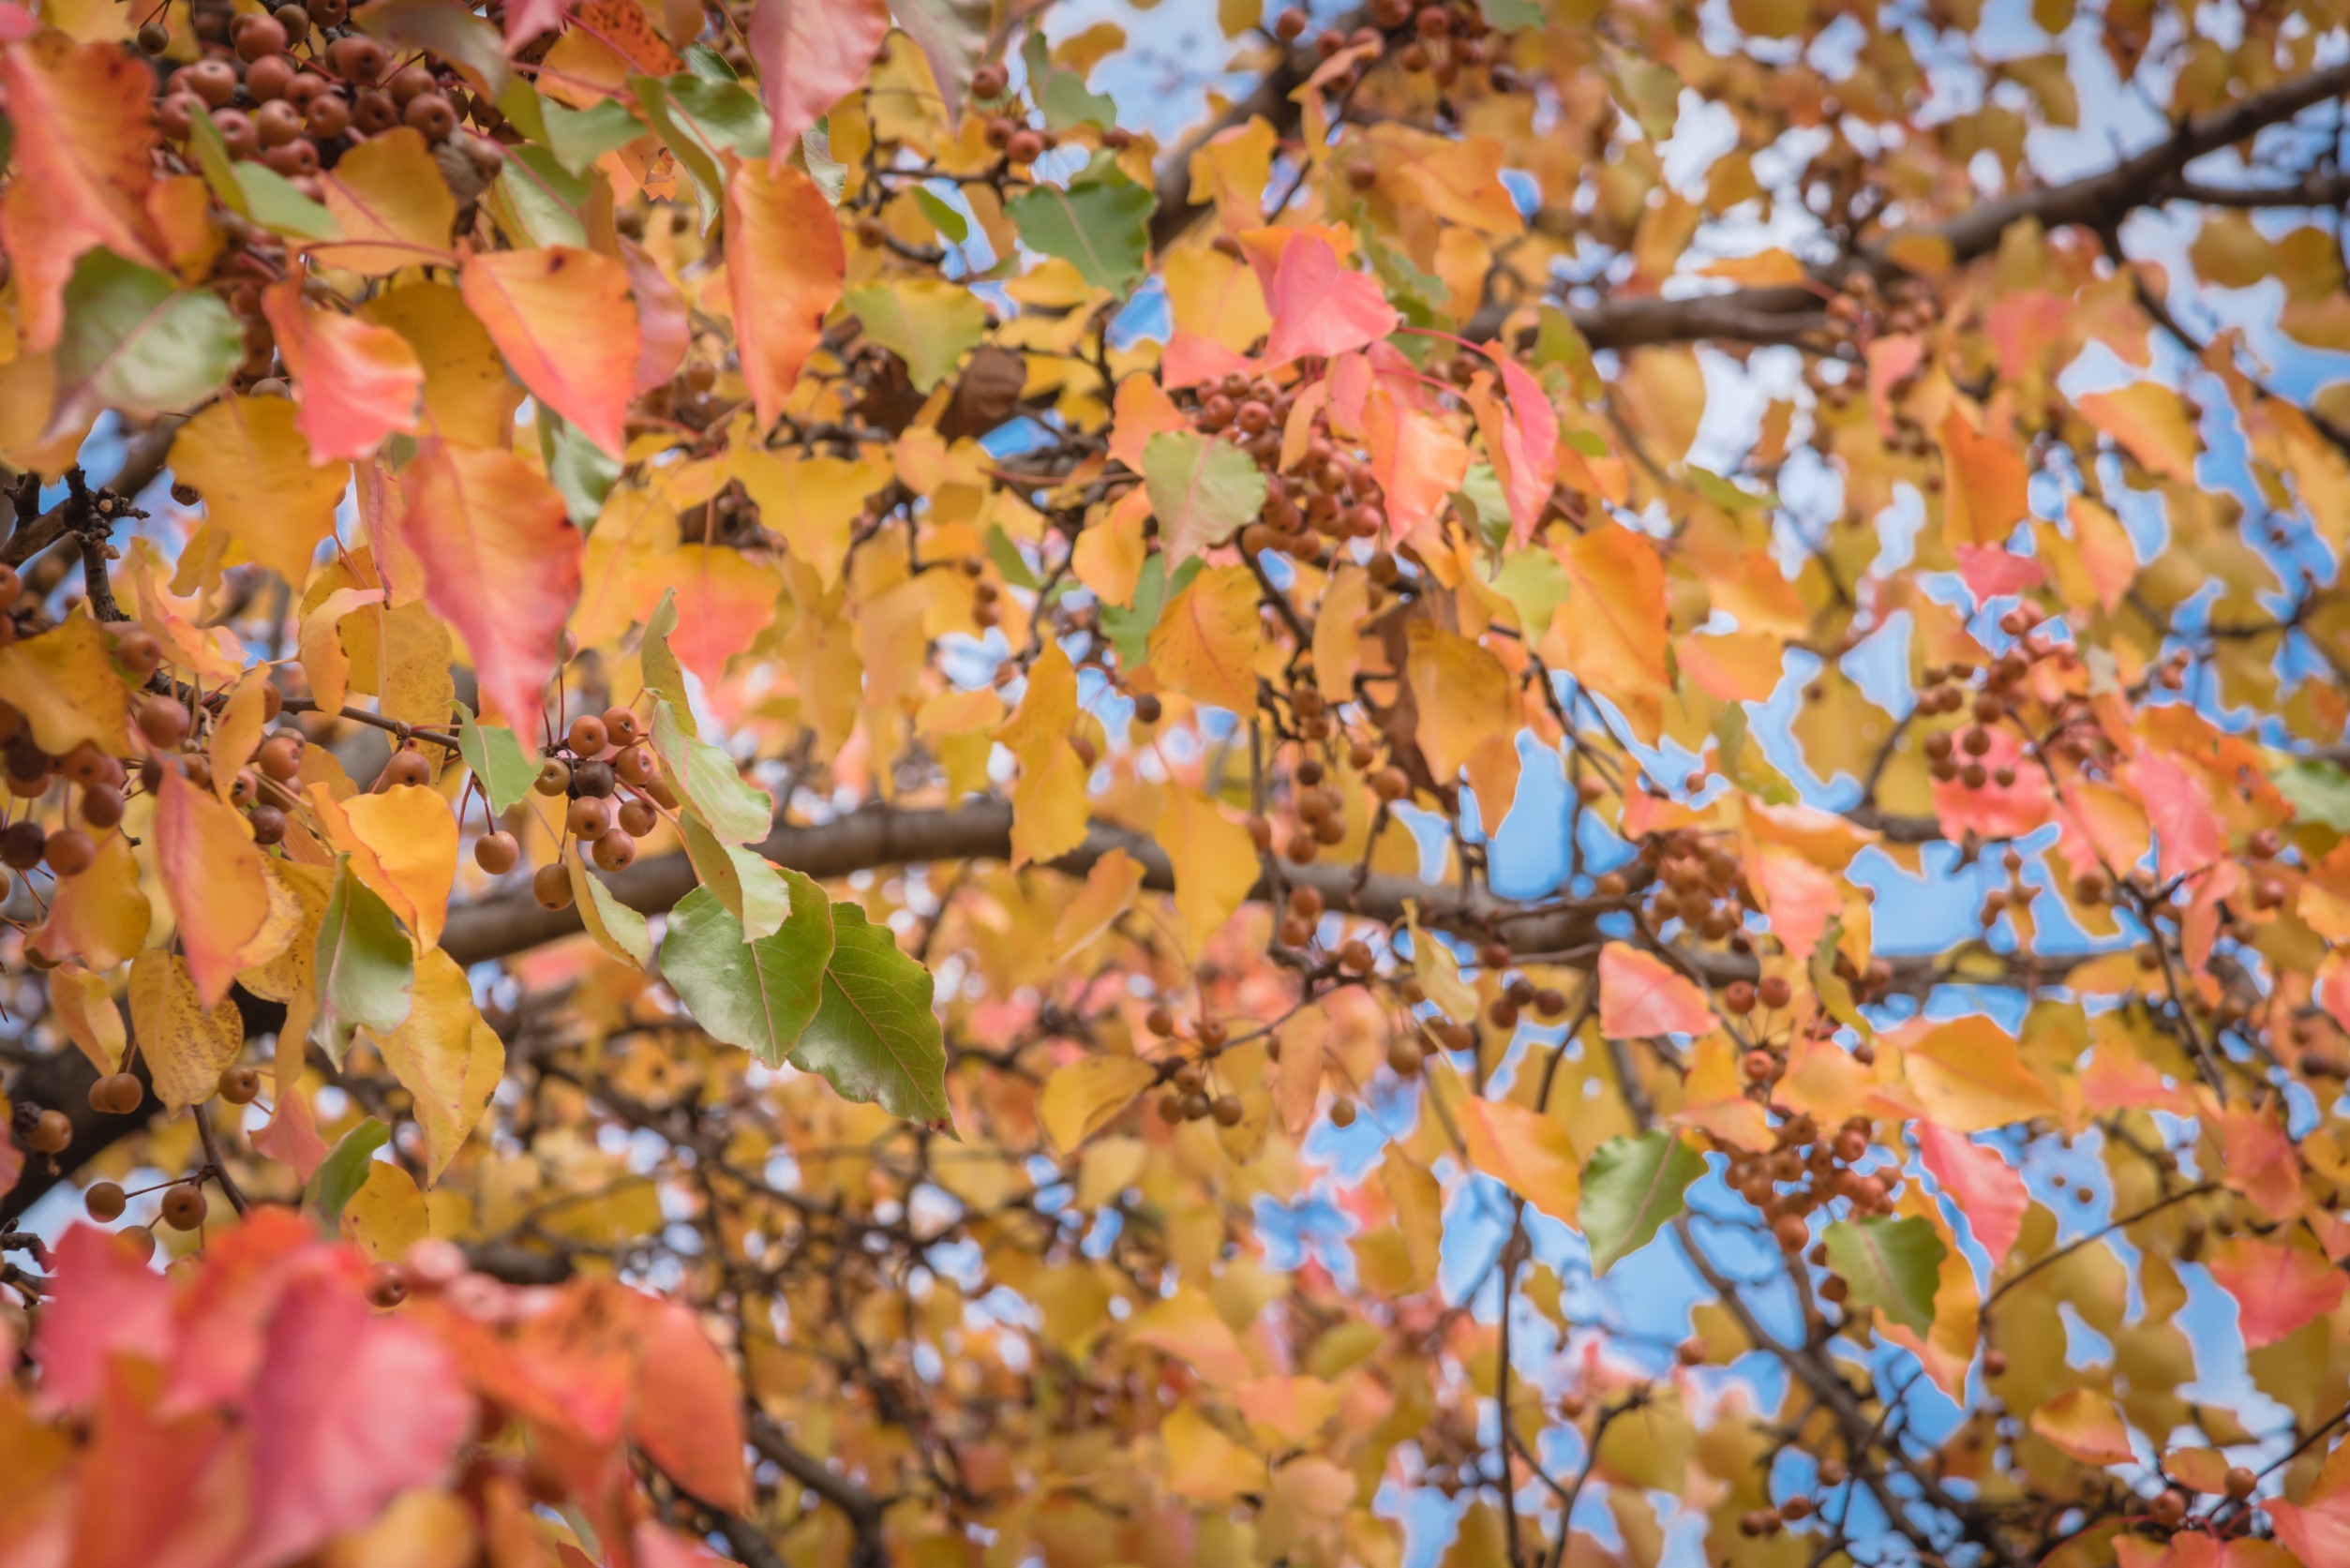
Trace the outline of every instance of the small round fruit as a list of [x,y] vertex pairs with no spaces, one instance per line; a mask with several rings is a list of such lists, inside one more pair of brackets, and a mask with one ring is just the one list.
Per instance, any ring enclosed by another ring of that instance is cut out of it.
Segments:
[[265,802],[253,805],[247,815],[256,844],[264,847],[276,845],[283,841],[287,830],[287,821],[282,809]]
[[630,785],[643,788],[656,776],[656,765],[649,749],[641,745],[632,745],[618,754],[610,762],[617,779]]
[[480,869],[489,875],[502,875],[510,872],[519,861],[519,843],[512,833],[500,829],[484,835],[475,843],[474,857]]
[[387,1309],[398,1307],[408,1296],[408,1284],[404,1271],[395,1264],[378,1264],[371,1274],[366,1291],[367,1298],[370,1305],[380,1309]]
[[183,1232],[197,1230],[202,1226],[208,1211],[208,1202],[200,1187],[191,1184],[183,1184],[167,1190],[161,1203],[161,1218],[171,1227]]
[[258,1096],[261,1084],[259,1075],[255,1068],[246,1064],[234,1063],[222,1069],[217,1080],[217,1091],[221,1098],[231,1104],[241,1106],[250,1104]]
[[1006,144],[1006,153],[1010,161],[1023,164],[1031,163],[1042,155],[1044,147],[1041,136],[1032,128],[1021,128],[1013,132]]
[[430,68],[421,64],[411,64],[395,72],[384,85],[397,105],[404,108],[419,97],[435,89],[435,81]]
[[558,797],[569,793],[573,777],[570,764],[560,758],[547,758],[543,763],[532,787],[535,792],[546,797]]
[[85,1190],[84,1201],[85,1211],[91,1219],[101,1224],[111,1223],[120,1217],[127,1209],[127,1197],[119,1185],[110,1181],[102,1181],[94,1184]]
[[1245,1107],[1237,1096],[1226,1094],[1216,1098],[1211,1105],[1211,1114],[1219,1125],[1226,1127],[1236,1127],[1245,1116]]
[[233,46],[240,56],[250,62],[283,53],[289,41],[286,28],[272,16],[249,14],[238,18],[232,29]]
[[572,765],[573,788],[578,796],[602,799],[608,798],[615,792],[615,770],[610,763],[598,759],[579,761]]
[[70,1118],[61,1112],[52,1109],[40,1112],[25,1140],[28,1146],[37,1152],[52,1155],[65,1151],[73,1140],[73,1127]]
[[386,787],[424,785],[430,783],[432,772],[431,763],[420,752],[413,749],[404,749],[394,753],[385,767],[381,781]]
[[176,699],[155,694],[142,700],[137,715],[137,723],[142,736],[156,748],[167,750],[176,748],[186,739],[190,725],[187,711]]
[[301,735],[292,731],[281,731],[267,738],[259,748],[256,760],[262,773],[280,784],[290,783],[298,778],[305,743]]
[[640,798],[632,798],[622,802],[617,814],[618,828],[634,837],[641,838],[652,832],[660,820],[657,813],[650,802]]
[[1342,1098],[1334,1101],[1331,1108],[1330,1118],[1333,1125],[1340,1128],[1351,1127],[1356,1119],[1356,1109],[1353,1101]]
[[1002,97],[1007,88],[1009,81],[1007,69],[1000,64],[992,62],[980,66],[974,71],[971,82],[972,97],[981,100],[992,100]]
[[564,866],[559,863],[540,867],[533,874],[531,884],[534,899],[544,908],[550,911],[559,911],[571,906],[574,896],[568,874]]
[[75,876],[87,870],[96,860],[97,843],[86,833],[78,829],[65,828],[48,836],[44,850],[44,858],[52,871],[60,877]]
[[601,717],[609,746],[624,749],[632,747],[640,737],[641,729],[634,710],[627,708],[616,706],[606,710]]
[[160,22],[150,22],[140,28],[137,37],[140,50],[152,56],[160,56],[170,49],[171,38],[169,29]]
[[337,39],[327,50],[327,64],[336,73],[346,80],[364,85],[371,85],[381,77],[386,59],[385,52],[379,42],[363,35],[354,34]]
[[351,105],[339,93],[327,92],[319,94],[310,100],[305,112],[305,127],[313,137],[326,139],[340,137],[350,129],[352,118]]
[[137,1113],[145,1097],[145,1089],[135,1074],[125,1070],[101,1076],[92,1086],[88,1096],[93,1109],[104,1114],[127,1115]]
[[419,96],[411,101],[402,112],[403,122],[422,133],[430,142],[444,142],[457,128],[457,116],[453,106],[446,97],[437,92],[429,92]]
[[5,830],[0,830],[0,861],[18,871],[28,871],[42,864],[46,836],[45,830],[38,822],[26,819],[9,825]]
[[583,757],[599,756],[610,743],[606,726],[603,719],[591,715],[583,715],[572,722],[566,736],[567,744],[573,753]]
[[122,792],[111,784],[101,784],[87,786],[82,794],[80,808],[81,819],[90,828],[102,830],[112,829],[120,823],[126,808]]
[[566,813],[566,827],[574,836],[584,841],[592,842],[601,838],[612,829],[611,809],[607,801],[599,798],[583,796],[571,801]]
[[635,838],[623,830],[615,827],[596,841],[592,847],[591,855],[597,866],[607,873],[618,873],[633,863],[636,854]]

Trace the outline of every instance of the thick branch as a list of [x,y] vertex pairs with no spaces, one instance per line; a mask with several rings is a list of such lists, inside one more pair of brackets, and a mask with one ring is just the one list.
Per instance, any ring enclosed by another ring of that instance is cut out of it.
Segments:
[[794,1480],[841,1511],[850,1523],[854,1536],[850,1568],[884,1568],[889,1559],[881,1530],[884,1501],[795,1445],[783,1428],[764,1414],[753,1412],[749,1434],[753,1447]]

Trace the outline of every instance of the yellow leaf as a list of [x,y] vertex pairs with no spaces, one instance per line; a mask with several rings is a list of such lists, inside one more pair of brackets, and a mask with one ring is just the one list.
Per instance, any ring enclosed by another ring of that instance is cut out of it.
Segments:
[[1115,847],[1095,861],[1079,894],[1062,910],[1055,929],[1052,947],[1054,961],[1061,962],[1108,931],[1132,902],[1143,882],[1145,869],[1121,847]]
[[1267,334],[1271,323],[1260,281],[1252,268],[1205,245],[1179,247],[1165,259],[1162,271],[1174,329],[1208,339],[1236,352],[1244,352]]
[[285,397],[231,396],[212,404],[181,427],[172,445],[171,465],[175,477],[202,493],[207,520],[226,532],[252,559],[297,589],[306,581],[318,545],[334,531],[335,512],[349,480],[348,464],[311,465],[309,448],[295,427],[296,406]]
[[417,958],[412,1011],[399,1027],[383,1037],[368,1033],[392,1074],[412,1096],[415,1116],[427,1134],[426,1181],[436,1181],[486,1108],[503,1071],[504,1054],[501,1038],[481,1019],[464,971],[444,950],[427,947]]
[[1150,511],[1147,491],[1138,486],[1089,521],[1071,549],[1070,566],[1077,578],[1105,605],[1130,606],[1146,557],[1143,525]]
[[98,836],[97,858],[88,870],[57,885],[46,923],[27,940],[27,945],[52,961],[79,958],[90,970],[102,971],[112,968],[141,949],[152,923],[152,908],[141,886],[139,866],[126,837],[118,831]]
[[1091,1055],[1065,1064],[1051,1073],[1038,1099],[1038,1117],[1063,1154],[1074,1153],[1085,1141],[1125,1111],[1133,1098],[1155,1082],[1158,1074],[1149,1064],[1130,1056]]
[[339,1220],[340,1233],[376,1262],[396,1262],[430,1232],[427,1202],[412,1178],[400,1166],[382,1159],[369,1162],[366,1182],[346,1202]]
[[1361,632],[1358,627],[1369,612],[1371,583],[1367,573],[1350,561],[1338,565],[1323,593],[1314,624],[1313,649],[1316,684],[1326,701],[1348,702],[1355,701],[1354,679],[1360,666]]
[[120,1069],[127,1045],[127,1036],[120,1010],[104,978],[68,963],[54,969],[49,977],[49,1001],[75,1044],[103,1075]]
[[324,784],[311,784],[307,794],[334,847],[351,854],[352,872],[385,902],[425,948],[436,944],[445,917],[448,895],[454,881],[459,834],[448,802],[431,788],[405,784],[338,802]]
[[1555,553],[1568,577],[1569,594],[1539,648],[1552,666],[1566,670],[1618,707],[1639,736],[1653,742],[1661,731],[1667,679],[1667,611],[1663,565],[1649,539],[1623,527],[1601,526],[1555,546]]
[[1229,1385],[1246,1379],[1254,1368],[1209,1297],[1197,1287],[1187,1283],[1130,1319],[1129,1338],[1132,1343],[1147,1346],[1188,1366],[1196,1375],[1213,1384]]
[[2064,1453],[2085,1464],[2101,1465],[2130,1462],[2133,1455],[2126,1425],[2115,1402],[2086,1388],[2073,1388],[2043,1404],[2028,1417],[2031,1429]]
[[1259,586],[1248,567],[1235,565],[1205,569],[1165,606],[1148,640],[1147,665],[1164,684],[1201,702],[1248,715],[1256,708],[1257,679],[1254,666],[1261,633],[1258,612]]
[[412,127],[399,127],[352,146],[332,171],[317,175],[327,209],[338,220],[344,239],[312,245],[332,265],[372,275],[389,274],[434,261],[450,261],[450,236],[457,214],[457,202],[422,134]]
[[1235,233],[1260,225],[1277,138],[1273,126],[1261,115],[1251,115],[1245,125],[1230,127],[1209,138],[1191,153],[1188,165],[1190,183],[1190,202],[1195,206],[1215,205],[1221,227]]
[[238,682],[215,724],[207,748],[216,791],[224,803],[229,799],[237,773],[254,756],[265,721],[263,715],[270,680],[267,667],[256,667]]
[[1169,1490],[1177,1496],[1211,1503],[1226,1503],[1242,1494],[1261,1491],[1265,1483],[1265,1464],[1215,1427],[1191,1401],[1183,1401],[1169,1414],[1160,1428],[1165,1450],[1165,1480]]
[[1563,1125],[1541,1113],[1521,1106],[1470,1096],[1453,1108],[1473,1167],[1498,1180],[1547,1215],[1570,1226],[1576,1222],[1581,1165]]
[[1188,953],[1196,959],[1212,934],[1245,903],[1260,874],[1256,846],[1244,828],[1229,820],[1211,799],[1193,790],[1170,785],[1156,835],[1174,867],[1175,905],[1185,923]]
[[524,393],[511,377],[489,334],[465,305],[458,290],[446,284],[421,282],[400,286],[366,303],[358,312],[363,320],[390,328],[410,343],[425,371],[424,397],[426,427],[446,440],[469,446],[490,447],[505,444],[512,417]]
[[1908,1081],[1929,1118],[1954,1132],[1973,1133],[2058,1113],[2058,1104],[2045,1084],[2023,1063],[2015,1040],[1986,1017],[1971,1016],[1941,1023],[1913,1025],[1888,1038],[1902,1047]]
[[85,740],[111,755],[127,750],[129,691],[123,679],[113,672],[105,636],[84,606],[76,606],[55,629],[0,647],[0,698],[24,713],[36,743],[52,755],[63,755]]
[[2092,425],[2112,439],[2149,472],[2190,486],[2195,483],[2194,463],[2200,445],[2192,412],[2178,393],[2155,381],[2140,381],[2114,392],[2086,394],[2073,399],[2076,407]]
[[132,1022],[142,1058],[147,1062],[157,1096],[170,1111],[196,1104],[216,1095],[219,1072],[238,1057],[244,1041],[240,1011],[229,1002],[206,1008],[184,958],[156,948],[141,950],[130,970],[128,994]]
[[[1516,717],[1515,682],[1497,658],[1477,642],[1417,620],[1407,628],[1409,652],[1408,674],[1418,712],[1416,738],[1434,775],[1441,782],[1451,782],[1481,743],[1495,733],[1512,730]],[[1489,820],[1499,821],[1487,806]]]
[[891,466],[878,456],[848,460],[832,456],[786,458],[760,447],[739,443],[728,457],[731,471],[759,508],[761,525],[784,538],[793,554],[814,567],[827,591],[839,582],[846,560],[848,543],[868,497],[891,481]]

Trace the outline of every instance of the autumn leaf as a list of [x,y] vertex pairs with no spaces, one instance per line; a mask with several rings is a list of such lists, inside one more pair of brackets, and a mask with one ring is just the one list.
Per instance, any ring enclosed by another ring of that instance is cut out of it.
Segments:
[[1056,1146],[1065,1152],[1075,1152],[1091,1136],[1115,1119],[1136,1097],[1157,1080],[1157,1071],[1148,1064],[1129,1056],[1086,1056],[1058,1067],[1046,1082],[1039,1102],[1039,1116]]
[[1370,276],[1342,267],[1327,240],[1315,233],[1300,232],[1284,244],[1265,291],[1274,326],[1265,347],[1266,361],[1279,366],[1308,356],[1333,357],[1367,347],[1387,336],[1400,323],[1397,313]]
[[2027,475],[2022,458],[2011,444],[1978,431],[1954,405],[1944,414],[1939,430],[1944,475],[1943,536],[1950,548],[2001,545],[2028,512]]
[[457,202],[441,175],[423,135],[410,127],[399,126],[357,144],[319,178],[323,202],[340,229],[342,239],[316,246],[335,265],[374,275],[395,273],[446,255],[457,213]]
[[1598,969],[1600,1027],[1609,1038],[1628,1038],[1706,1034],[1714,1027],[1714,1017],[1703,989],[1680,975],[1667,962],[1620,942],[1609,942],[1601,948]]
[[1849,1284],[1852,1303],[1877,1308],[1892,1321],[1922,1336],[1933,1326],[1939,1268],[1946,1249],[1929,1220],[1915,1217],[1836,1220],[1828,1226],[1823,1237],[1830,1267]]
[[890,27],[891,18],[885,0],[756,0],[749,24],[749,43],[761,92],[773,126],[773,167],[780,172],[801,136],[861,82]]
[[1524,1107],[1471,1095],[1463,1098],[1453,1107],[1472,1166],[1496,1179],[1541,1211],[1563,1223],[1576,1223],[1582,1173],[1564,1127],[1553,1118]]
[[164,889],[177,917],[180,944],[201,1004],[209,1008],[222,1003],[239,970],[269,955],[249,956],[250,944],[260,935],[271,911],[270,887],[261,855],[242,816],[216,797],[190,784],[175,768],[163,769],[156,818],[157,858]]
[[318,463],[367,458],[394,433],[412,434],[417,430],[425,373],[412,347],[394,330],[334,312],[309,309],[301,305],[298,286],[288,283],[264,291],[263,302],[281,356],[296,380],[301,403],[294,423]]
[[1164,550],[1172,565],[1227,541],[1260,513],[1265,501],[1266,485],[1255,464],[1230,444],[1190,431],[1152,434],[1142,450],[1142,470]]
[[770,425],[781,414],[808,356],[817,343],[822,320],[841,295],[846,261],[833,211],[816,184],[800,168],[780,163],[733,163],[726,183],[726,208],[728,229],[727,278],[738,351],[761,423]]
[[1930,1121],[1920,1121],[1913,1128],[1923,1166],[1967,1217],[1975,1240],[1983,1246],[1996,1272],[2016,1241],[2030,1200],[2021,1178],[1996,1152]]
[[596,251],[561,246],[476,254],[460,272],[461,293],[523,385],[609,455],[620,455],[640,346],[640,333],[627,270],[618,261]]
[[206,520],[221,529],[254,560],[297,588],[306,581],[318,545],[334,532],[336,507],[350,481],[348,468],[335,463],[313,464],[311,446],[299,426],[305,411],[285,398],[230,396],[211,405],[181,426],[171,448],[173,470],[204,498]]
[[2116,1403],[2085,1388],[2071,1388],[2033,1411],[2028,1423],[2032,1431],[2070,1456],[2085,1464],[2102,1465],[2130,1462],[2133,1456],[2126,1423]]
[[1657,1130],[1634,1138],[1613,1138],[1595,1150],[1581,1173],[1579,1203],[1574,1220],[1589,1238],[1594,1274],[1603,1274],[1624,1257],[1643,1247],[1684,1207],[1684,1193],[1703,1171],[1703,1160],[1676,1135]]
[[888,927],[873,925],[857,904],[833,905],[833,947],[816,1012],[789,1052],[793,1065],[822,1074],[846,1099],[877,1102],[891,1113],[951,1134],[953,1117],[943,1089],[945,1056],[941,1028],[931,1008],[933,985],[931,974],[901,951]]
[[1256,704],[1255,659],[1260,637],[1257,605],[1260,592],[1255,578],[1244,565],[1205,569],[1168,601],[1148,638],[1147,665],[1163,683],[1197,700],[1242,713],[1252,711]]

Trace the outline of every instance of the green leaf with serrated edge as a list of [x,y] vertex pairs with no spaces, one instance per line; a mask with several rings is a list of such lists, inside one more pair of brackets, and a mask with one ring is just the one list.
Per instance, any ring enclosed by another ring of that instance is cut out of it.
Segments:
[[2275,771],[2271,776],[2280,795],[2295,808],[2297,822],[2322,826],[2339,832],[2350,832],[2350,774],[2332,763],[2303,758]]
[[722,750],[682,731],[672,705],[664,699],[655,703],[651,737],[653,748],[672,788],[699,815],[713,834],[726,842],[741,844],[763,839],[771,827],[772,802],[767,793],[743,780],[731,758]]
[[400,928],[388,904],[352,873],[348,855],[340,858],[317,936],[315,960],[322,1045],[338,1068],[355,1028],[364,1027],[380,1036],[395,1031],[408,1017],[413,1003],[414,954],[410,935]]
[[1616,1137],[1600,1145],[1583,1169],[1579,1218],[1591,1246],[1593,1273],[1597,1276],[1653,1239],[1661,1226],[1682,1211],[1685,1190],[1705,1170],[1703,1158],[1670,1132],[1657,1130],[1637,1137]]
[[1039,185],[1004,203],[1024,245],[1043,254],[1070,261],[1088,284],[1121,294],[1143,276],[1149,246],[1148,223],[1157,204],[1154,192],[1118,172],[1114,160],[1104,160],[1082,174],[1067,188]]
[[1929,1331],[1934,1320],[1934,1302],[1946,1248],[1933,1224],[1923,1217],[1912,1216],[1838,1221],[1828,1226],[1824,1237],[1829,1265],[1849,1286],[1848,1304],[1874,1307],[1891,1320],[1922,1336]]
[[783,873],[756,852],[719,840],[691,811],[681,814],[681,834],[697,877],[743,926],[746,938],[756,941],[772,934],[790,914],[794,901]]
[[682,666],[668,646],[667,638],[680,623],[673,589],[667,589],[648,620],[640,645],[639,662],[646,688],[673,707],[673,718],[683,733],[698,738],[699,730],[688,702]]
[[651,964],[653,948],[647,917],[622,903],[601,878],[587,870],[576,840],[565,859],[569,878],[584,927],[601,949],[616,960],[643,970]]
[[1145,483],[1165,553],[1176,561],[1189,560],[1229,538],[1261,513],[1267,496],[1267,483],[1254,460],[1231,444],[1192,431],[1160,432],[1149,437],[1143,453]]
[[1085,123],[1105,127],[1116,124],[1115,105],[1108,96],[1091,91],[1079,72],[1051,64],[1048,45],[1040,31],[1030,31],[1024,52],[1030,95],[1043,112],[1048,128],[1060,132]]
[[697,888],[672,909],[660,950],[663,976],[707,1034],[778,1066],[787,1057],[820,1008],[825,972],[834,953],[834,911],[819,886],[801,873],[786,870],[780,874],[789,888],[791,917],[764,939],[745,940],[742,927],[709,887]]
[[952,1134],[951,1113],[943,1090],[945,1057],[941,1026],[932,1009],[934,978],[919,962],[900,950],[889,927],[871,924],[860,904],[833,904],[834,945],[817,1011],[789,1056],[793,1066],[821,1073],[846,1099],[877,1103],[893,1114]]
[[96,248],[81,256],[64,293],[64,325],[54,351],[55,428],[105,407],[130,414],[176,411],[208,396],[223,384],[245,353],[242,330],[219,295],[208,290],[182,290],[174,279]]
[[375,1153],[389,1142],[390,1130],[383,1122],[370,1116],[347,1132],[312,1175],[309,1199],[318,1215],[322,1231],[330,1236],[337,1232],[341,1213],[352,1197],[365,1185]]
[[471,709],[458,702],[460,754],[486,796],[492,814],[501,814],[526,799],[538,774],[538,766],[531,759],[515,732],[505,726],[480,724]]

